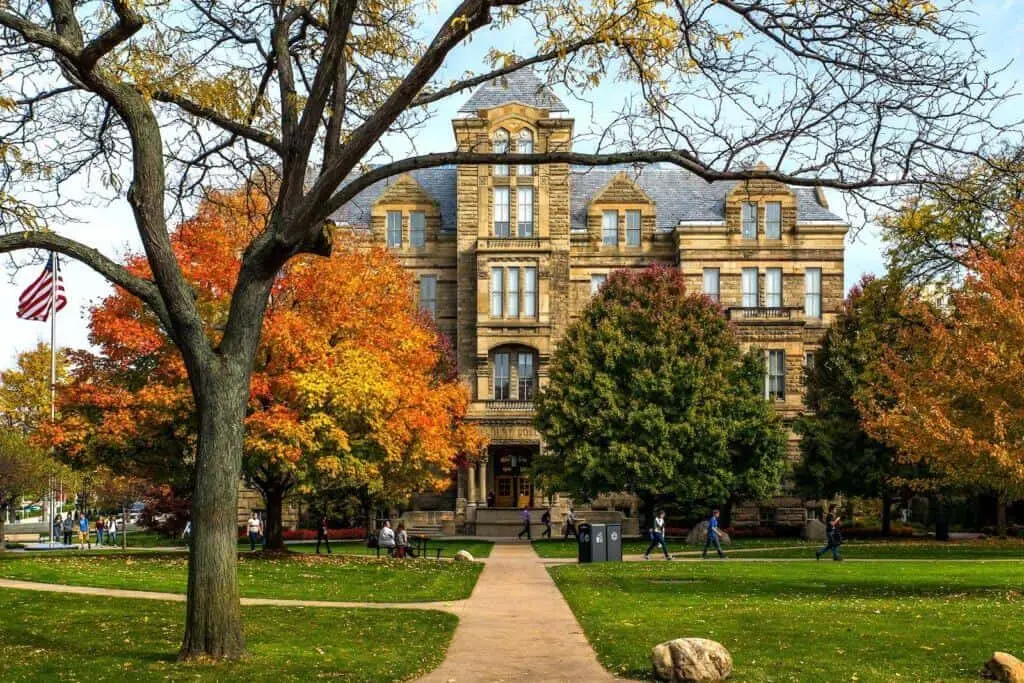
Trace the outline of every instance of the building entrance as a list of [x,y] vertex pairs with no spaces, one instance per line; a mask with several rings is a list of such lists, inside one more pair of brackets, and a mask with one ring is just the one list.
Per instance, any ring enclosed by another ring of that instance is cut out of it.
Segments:
[[494,463],[495,503],[496,507],[514,508],[533,505],[534,493],[532,478],[529,472],[534,449],[529,447],[508,447],[492,448],[491,458]]

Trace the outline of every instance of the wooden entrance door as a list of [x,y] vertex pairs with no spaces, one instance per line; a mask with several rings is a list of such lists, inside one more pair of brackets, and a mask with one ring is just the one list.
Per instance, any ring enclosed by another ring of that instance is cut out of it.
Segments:
[[530,476],[509,476],[505,475],[495,477],[496,486],[495,501],[496,507],[515,508],[531,505],[532,483]]

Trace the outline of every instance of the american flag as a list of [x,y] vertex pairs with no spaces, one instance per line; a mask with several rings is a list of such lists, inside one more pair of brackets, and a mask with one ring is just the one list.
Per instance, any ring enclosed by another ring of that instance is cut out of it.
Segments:
[[60,311],[66,306],[67,300],[56,256],[52,254],[40,276],[20,295],[17,313],[17,317],[28,320],[45,321],[49,319],[51,307],[51,299],[54,295],[54,288],[56,288],[55,310]]

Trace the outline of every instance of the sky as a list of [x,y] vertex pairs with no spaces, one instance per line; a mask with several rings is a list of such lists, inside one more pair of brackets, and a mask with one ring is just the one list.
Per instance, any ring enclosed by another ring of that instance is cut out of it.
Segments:
[[[69,194],[83,204],[70,211],[74,221],[54,229],[97,249],[115,259],[141,249],[128,204],[122,199],[109,204],[95,200],[86,181],[69,188]],[[972,22],[980,33],[979,46],[985,51],[992,66],[1011,63],[1003,79],[1024,84],[1024,0],[981,0],[971,4],[976,16]],[[15,314],[19,294],[39,274],[39,267],[27,267],[7,276],[0,274],[0,370],[16,364],[17,354],[49,340],[50,324],[19,320]],[[112,291],[109,284],[100,276],[77,262],[64,262],[63,275],[69,304],[58,316],[57,344],[61,347],[83,348],[88,346],[88,309]],[[874,228],[868,225],[848,238],[845,268],[847,288],[868,272],[883,272],[882,245]],[[453,78],[467,70],[481,70],[485,67],[480,61],[487,48],[496,45],[525,52],[532,42],[529,34],[507,31],[496,40],[485,33],[451,56],[446,72]],[[448,151],[454,146],[450,122],[458,107],[471,93],[467,92],[447,99],[435,107],[433,120],[421,130],[415,141],[418,152]],[[589,102],[578,102],[556,90],[576,120],[577,131],[600,123],[598,107]],[[842,196],[830,190],[827,197],[833,210],[843,216]],[[595,95],[615,97],[614,87],[602,87]]]

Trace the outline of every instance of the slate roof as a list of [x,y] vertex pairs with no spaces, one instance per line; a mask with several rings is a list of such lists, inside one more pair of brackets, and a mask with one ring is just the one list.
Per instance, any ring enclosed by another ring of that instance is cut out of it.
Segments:
[[505,104],[516,102],[537,108],[547,109],[551,111],[564,112],[569,111],[559,98],[529,69],[522,69],[504,76],[498,77],[481,85],[467,101],[457,111],[474,113],[482,109],[488,109]]
[[[677,167],[646,166],[638,168],[630,165],[602,167],[572,166],[570,170],[570,222],[572,230],[586,230],[586,209],[593,199],[618,173],[625,172],[656,203],[656,228],[669,231],[681,222],[716,222],[725,220],[725,199],[737,181],[708,183],[688,171]],[[413,171],[412,176],[440,206],[442,231],[454,233],[457,229],[456,186],[456,166],[444,166]],[[363,191],[333,216],[334,220],[356,226],[369,226],[372,204],[397,177],[375,183]],[[794,187],[798,202],[797,223],[842,222],[842,218],[820,204],[812,187]]]

